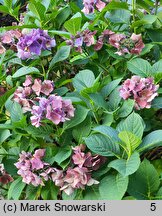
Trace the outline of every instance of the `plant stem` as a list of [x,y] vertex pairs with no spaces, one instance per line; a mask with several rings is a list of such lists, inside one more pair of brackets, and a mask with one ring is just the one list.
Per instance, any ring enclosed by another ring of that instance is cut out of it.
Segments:
[[159,4],[159,0],[156,0],[155,5],[155,16],[157,13]]
[[[135,19],[136,5],[136,0],[132,0],[132,8],[133,22],[137,21]],[[134,33],[136,33],[136,28],[134,26]]]

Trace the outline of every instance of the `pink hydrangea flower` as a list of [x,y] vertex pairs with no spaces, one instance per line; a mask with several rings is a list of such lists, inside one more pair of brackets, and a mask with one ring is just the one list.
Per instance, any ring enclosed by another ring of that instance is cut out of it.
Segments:
[[2,54],[6,52],[6,50],[2,44],[0,42],[0,54]]
[[62,188],[59,190],[62,190],[69,195],[73,193],[74,189],[80,188],[84,189],[87,184],[88,186],[89,182],[91,186],[91,184],[97,184],[100,182],[93,180],[92,181],[91,175],[88,170],[87,168],[83,167],[77,167],[73,168],[68,168],[67,173],[66,171],[66,176],[64,178],[64,184]]
[[73,49],[74,47],[76,51],[82,53],[82,48],[83,44],[88,47],[89,47],[95,43],[94,35],[95,35],[97,31],[91,32],[91,31],[87,29],[82,32],[78,32],[77,35],[74,36],[72,35],[70,40],[66,40],[67,45],[70,45]]
[[43,98],[39,98],[39,105],[37,106],[33,106],[33,108],[31,112],[33,115],[31,118],[32,125],[39,127],[40,125],[40,121],[43,119],[48,119],[57,125],[58,124],[61,122],[64,122],[74,116],[74,112],[75,110],[70,100],[63,100],[62,97],[58,96],[53,94],[48,97],[48,99]]
[[120,96],[125,100],[127,100],[129,98],[133,98],[135,101],[135,108],[139,110],[140,109],[146,108],[150,108],[152,100],[158,95],[157,91],[159,87],[159,85],[155,85],[154,83],[154,79],[152,77],[146,78],[142,78],[138,76],[132,76],[132,78],[130,79],[125,80],[122,86],[119,91],[120,91]]
[[42,50],[49,50],[56,45],[55,39],[50,37],[47,32],[46,30],[36,29],[32,29],[32,30],[30,33],[24,34],[20,37],[18,43],[17,42],[18,57],[24,60],[28,58],[33,58],[34,55],[40,55]]
[[[24,83],[23,84],[24,87],[18,87],[14,94],[13,100],[19,103],[22,107],[24,113],[28,111],[31,111],[31,107],[34,106],[35,106],[35,102],[39,101],[39,98],[36,96],[44,95],[46,96],[50,94],[54,89],[54,85],[53,81],[49,80],[44,80],[43,82],[39,79],[35,79],[34,81],[30,75],[27,75]],[[33,107],[33,111],[35,108],[36,107]],[[35,119],[34,117],[33,122]]]
[[38,174],[38,172],[45,168],[48,164],[43,162],[42,159],[44,157],[45,153],[45,149],[39,149],[34,152],[36,153],[32,155],[30,152],[24,152],[24,151],[19,155],[20,157],[17,163],[15,163],[15,165],[18,169],[18,174],[22,176],[23,180],[22,181],[27,184],[31,184],[30,183],[35,186],[42,185],[44,185],[42,177]]
[[95,7],[98,11],[102,11],[102,10],[106,5],[106,3],[100,0],[83,0],[84,9],[83,7],[82,12],[86,14],[94,13],[94,12]]

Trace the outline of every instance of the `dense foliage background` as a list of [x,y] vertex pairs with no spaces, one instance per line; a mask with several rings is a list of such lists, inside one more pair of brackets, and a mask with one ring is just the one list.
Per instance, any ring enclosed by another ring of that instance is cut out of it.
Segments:
[[120,200],[125,199],[162,199],[162,98],[162,90],[161,86],[162,74],[162,2],[158,0],[133,0],[127,1],[109,0],[40,0],[21,1],[17,0],[0,0],[0,114],[0,194],[5,199],[65,199],[96,199]]

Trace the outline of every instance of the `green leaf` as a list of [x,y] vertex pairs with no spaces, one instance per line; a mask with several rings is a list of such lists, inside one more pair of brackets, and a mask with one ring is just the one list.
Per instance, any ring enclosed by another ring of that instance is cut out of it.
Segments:
[[92,93],[88,95],[95,105],[96,107],[103,108],[105,110],[109,109],[108,108],[108,106],[102,95],[100,93],[96,92],[97,93]]
[[81,22],[82,18],[80,17],[75,17],[77,18],[72,18],[64,23],[64,28],[68,31],[73,35],[76,35],[79,30],[80,30],[81,26]]
[[111,19],[109,20],[113,23],[129,24],[131,15],[130,11],[122,9],[118,9],[120,10],[114,10],[110,12],[107,12],[105,16],[105,18]]
[[28,7],[31,12],[32,12],[35,17],[41,21],[43,21],[45,19],[45,15],[46,9],[44,5],[43,5],[39,2],[32,0],[32,2],[29,2]]
[[121,81],[121,79],[117,79],[109,83],[105,86],[102,88],[101,92],[104,97],[107,97],[118,85]]
[[91,118],[90,116],[86,116],[88,117],[80,124],[73,129],[72,133],[74,138],[78,143],[82,143],[83,142],[83,138],[88,136],[91,130]]
[[102,125],[98,126],[94,128],[93,127],[93,131],[98,132],[96,133],[100,133],[108,137],[113,139],[117,142],[120,141],[118,137],[118,131],[111,127],[105,125]]
[[118,155],[120,153],[120,149],[119,146],[114,139],[107,136],[105,136],[101,134],[94,134],[85,139],[85,142],[88,148],[95,153],[104,156],[111,156]]
[[20,105],[21,104],[19,104],[16,102],[10,100],[8,101],[7,101],[5,105],[7,110],[9,111],[11,118],[11,119],[13,122],[17,122],[21,120],[23,117],[22,109]]
[[20,177],[17,179],[13,182],[12,182],[8,191],[8,199],[12,199],[11,198],[15,200],[18,200],[19,199],[21,194],[23,190],[26,185],[23,181],[22,183],[22,178]]
[[111,175],[104,177],[101,181],[99,185],[99,189],[102,201],[103,200],[121,200],[126,192],[128,184],[128,177],[123,177],[122,175],[118,174],[116,175]]
[[33,136],[38,137],[45,137],[50,136],[53,132],[53,127],[50,126],[46,124],[45,126],[41,126],[37,128],[31,125],[30,125],[26,128],[25,129],[27,132]]
[[135,59],[128,61],[127,64],[128,69],[134,74],[138,75],[142,77],[147,77],[151,75],[151,71],[152,69],[150,63],[146,60],[139,58],[135,58]]
[[31,185],[27,185],[26,190],[26,195],[25,199],[28,200],[34,200],[38,199],[37,195],[38,197],[39,187],[36,187],[30,184]]
[[141,164],[137,172],[130,176],[129,184],[128,189],[128,193],[132,196],[136,198],[136,199],[145,200],[151,199],[151,198],[158,189],[160,184],[160,182],[158,174],[156,170],[153,165],[151,165],[149,161],[145,159]]
[[114,111],[118,109],[119,104],[121,100],[121,98],[119,92],[120,86],[116,87],[118,88],[115,88],[109,96],[108,106],[111,111]]
[[158,72],[162,72],[162,59],[160,60],[153,65],[152,68],[152,72],[156,74]]
[[138,149],[138,153],[139,151],[140,153],[144,151],[149,150],[155,147],[162,146],[162,130],[157,130],[155,131],[154,131],[145,136],[141,144]]
[[63,61],[69,57],[70,53],[70,46],[62,46],[57,52],[51,61],[49,67],[50,69],[57,63],[61,61]]
[[6,92],[4,92],[6,93],[1,96],[0,97],[0,107],[2,107],[10,96],[15,92],[16,88],[16,87],[9,90]]
[[132,111],[134,106],[134,100],[128,99],[129,100],[125,100],[123,104],[119,110],[117,111],[117,115],[119,118],[123,118],[128,116]]
[[147,14],[149,15],[146,15],[141,19],[135,22],[134,21],[131,27],[133,28],[137,27],[136,28],[144,25],[145,27],[146,28],[145,24],[146,25],[150,25],[154,23],[157,19],[158,17],[155,15]]
[[3,5],[0,5],[0,12],[5,13],[9,13],[9,8]]
[[123,176],[128,176],[132,174],[137,171],[137,168],[138,170],[140,164],[140,160],[139,153],[135,152],[134,152],[129,159],[125,160],[126,159],[118,159],[114,160],[108,164],[108,167],[114,168],[116,170]]
[[123,120],[118,124],[117,129],[119,132],[124,131],[129,131],[133,133],[135,135],[140,138],[142,138],[144,129],[144,123],[140,115],[136,113],[132,112],[134,113],[132,113],[124,120]]
[[162,34],[162,29],[148,29],[147,32],[149,36],[153,42],[161,42]]
[[68,147],[61,148],[55,156],[55,160],[59,165],[64,161],[70,157],[72,152],[72,148],[68,146]]
[[15,78],[16,78],[26,75],[35,73],[33,74],[39,74],[40,72],[37,68],[33,67],[29,67],[25,66],[23,67],[22,67],[15,72],[12,77]]
[[151,105],[152,109],[153,108],[161,109],[162,107],[162,97],[156,97],[153,101]]
[[45,186],[46,187],[43,187],[41,191],[41,195],[44,201],[45,200],[57,200],[57,196],[59,191],[59,188],[56,186],[55,185],[52,181],[48,181]]
[[84,121],[87,116],[87,115],[89,111],[89,110],[82,106],[78,105],[75,111],[74,117],[67,121],[63,124],[63,129],[65,130],[73,127],[80,124],[80,123]]
[[118,2],[112,1],[107,5],[106,10],[111,10],[124,9],[128,9],[128,4],[125,2]]
[[6,129],[2,130],[4,129],[0,129],[0,144],[4,142],[7,138],[11,136],[11,134],[9,130]]
[[83,70],[79,72],[72,80],[73,85],[75,89],[79,92],[84,89],[87,88],[92,87],[95,81],[95,77],[92,71],[88,70]]
[[100,200],[101,198],[98,185],[93,185],[95,186],[88,187],[87,186],[85,195],[83,199],[86,200]]
[[4,0],[4,4],[3,2],[4,6],[6,6],[8,9],[12,9],[12,0]]
[[133,153],[135,149],[140,145],[141,141],[142,140],[129,131],[121,131],[118,136],[119,136],[119,137],[122,141],[123,143],[124,141],[124,145],[122,142],[121,146],[123,146],[123,147],[126,151],[129,157],[132,153],[132,151]]

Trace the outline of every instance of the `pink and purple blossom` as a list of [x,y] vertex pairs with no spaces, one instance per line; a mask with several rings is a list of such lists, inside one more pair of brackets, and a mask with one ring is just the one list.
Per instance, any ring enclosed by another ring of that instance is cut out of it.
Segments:
[[124,100],[128,100],[126,99],[131,98],[135,100],[135,107],[137,110],[145,108],[150,108],[152,100],[158,95],[157,91],[159,87],[159,85],[155,85],[154,83],[154,79],[151,77],[146,78],[142,78],[138,76],[132,76],[132,78],[130,79],[125,80],[122,86],[119,91],[120,91],[120,95]]
[[19,38],[19,42],[17,43],[18,57],[24,60],[29,58],[33,58],[34,55],[40,55],[43,49],[44,50],[50,50],[51,48],[56,46],[56,44],[55,39],[50,37],[47,32],[47,31],[39,29],[32,29],[31,33],[25,34]]
[[86,14],[94,13],[94,10],[97,9],[98,11],[102,11],[102,10],[106,5],[106,3],[100,0],[83,0],[84,9],[83,7],[82,12]]

